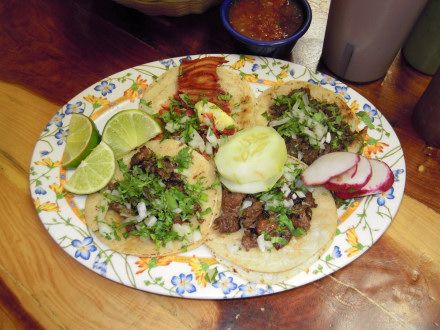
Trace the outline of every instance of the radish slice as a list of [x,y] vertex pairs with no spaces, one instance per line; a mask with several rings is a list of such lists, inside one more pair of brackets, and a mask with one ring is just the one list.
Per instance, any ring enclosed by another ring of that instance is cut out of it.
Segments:
[[315,185],[324,184],[332,178],[341,174],[355,167],[360,160],[360,156],[358,154],[349,152],[333,152],[321,156],[317,159],[308,167],[302,172],[302,179],[305,185]]
[[351,191],[358,190],[364,187],[370,179],[372,175],[372,168],[370,163],[368,159],[361,156],[359,162],[351,169],[342,174],[335,177],[331,179],[325,183],[325,187],[329,190],[336,191]]
[[372,170],[372,174],[370,180],[360,189],[356,191],[341,191],[335,192],[335,196],[340,198],[345,199],[364,196],[373,194],[385,192],[391,188],[394,182],[394,177],[393,173],[389,167],[386,163],[376,159],[367,159],[370,163]]

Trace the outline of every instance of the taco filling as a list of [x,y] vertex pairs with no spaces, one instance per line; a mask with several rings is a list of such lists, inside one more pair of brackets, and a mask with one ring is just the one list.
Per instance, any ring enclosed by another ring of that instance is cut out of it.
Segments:
[[242,128],[253,125],[254,117],[252,110],[255,103],[255,98],[249,85],[242,77],[233,71],[221,66],[228,61],[223,57],[207,57],[192,60],[183,59],[179,67],[174,67],[166,72],[147,88],[141,101],[140,107],[152,115],[162,124],[164,132],[161,138],[166,139],[171,138],[189,145],[209,158],[214,154],[224,139]]
[[337,105],[319,101],[311,97],[309,90],[305,88],[293,90],[287,95],[279,95],[273,99],[273,105],[268,109],[267,114],[269,121],[269,125],[275,128],[285,139],[288,154],[308,164],[310,164],[320,156],[330,152],[347,150],[349,145],[357,139],[357,133],[352,132],[349,124],[345,121],[341,112]]
[[241,239],[241,246],[247,251],[254,248],[258,248],[263,252],[272,248],[279,250],[288,244],[293,237],[298,237],[306,234],[309,229],[312,218],[312,209],[318,206],[312,194],[300,179],[301,167],[296,163],[289,162],[285,164],[284,174],[270,190],[261,193],[253,194],[233,193],[223,187],[223,193],[221,213],[214,221],[213,229],[223,234],[236,232],[243,229],[243,235]]
[[107,239],[123,240],[131,236],[137,236],[144,240],[152,240],[158,247],[164,246],[169,242],[178,240],[183,242],[183,248],[190,242],[201,239],[200,227],[189,221],[195,215],[197,222],[201,224],[204,220],[203,216],[212,212],[211,207],[202,208],[202,203],[207,201],[207,196],[204,191],[209,188],[203,186],[202,177],[194,184],[189,184],[184,174],[192,162],[191,157],[192,150],[188,147],[181,149],[175,157],[165,156],[160,157],[144,145],[131,157],[129,166],[125,165],[122,159],[118,160],[119,167],[124,177],[109,184],[104,193],[103,205],[107,204],[108,209],[117,213],[122,217],[122,223],[107,223],[104,219],[99,220],[99,232]]

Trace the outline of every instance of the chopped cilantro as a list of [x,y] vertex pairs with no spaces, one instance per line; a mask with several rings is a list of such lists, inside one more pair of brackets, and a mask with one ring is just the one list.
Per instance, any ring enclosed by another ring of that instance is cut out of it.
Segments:
[[359,111],[361,112],[357,112],[356,114],[365,124],[369,129],[374,129],[375,127],[369,115],[364,111]]

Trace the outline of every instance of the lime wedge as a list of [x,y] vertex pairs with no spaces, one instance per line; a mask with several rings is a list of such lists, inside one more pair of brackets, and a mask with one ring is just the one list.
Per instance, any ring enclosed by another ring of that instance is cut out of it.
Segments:
[[100,135],[93,121],[88,117],[82,114],[75,113],[71,115],[71,119],[69,124],[69,128],[63,160],[63,167],[67,169],[73,169],[77,167],[83,159],[85,159],[98,144],[100,141]]
[[102,140],[109,145],[112,149],[116,158],[118,158],[135,148],[141,145],[162,132],[162,129],[159,123],[150,115],[143,111],[136,109],[132,109],[128,110],[124,110],[113,115],[105,125],[102,136]]
[[69,180],[63,186],[65,190],[77,194],[90,194],[98,191],[106,186],[112,178],[115,172],[116,165],[114,155],[112,150],[108,145],[103,142],[101,142],[79,165]]

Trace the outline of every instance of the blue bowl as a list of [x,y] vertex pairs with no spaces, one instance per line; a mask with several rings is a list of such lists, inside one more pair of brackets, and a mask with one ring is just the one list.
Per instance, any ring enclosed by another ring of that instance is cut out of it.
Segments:
[[304,17],[304,21],[301,27],[292,35],[284,39],[269,41],[262,41],[249,38],[241,34],[234,30],[229,21],[229,9],[231,5],[235,0],[225,0],[222,4],[220,11],[222,22],[224,26],[233,37],[237,43],[240,52],[245,52],[249,54],[257,55],[261,56],[283,58],[289,54],[299,38],[305,34],[309,27],[311,22],[312,16],[311,8],[307,0],[295,0],[302,6]]

